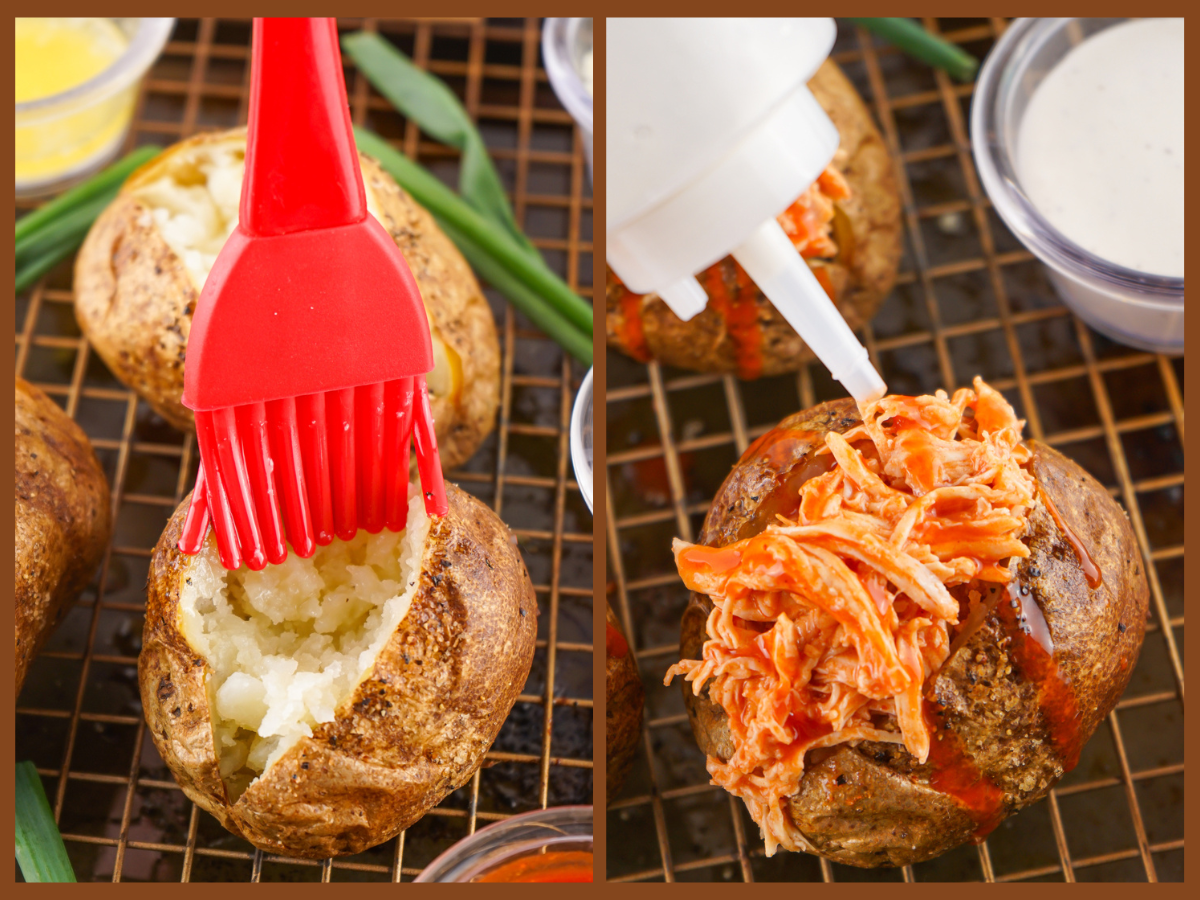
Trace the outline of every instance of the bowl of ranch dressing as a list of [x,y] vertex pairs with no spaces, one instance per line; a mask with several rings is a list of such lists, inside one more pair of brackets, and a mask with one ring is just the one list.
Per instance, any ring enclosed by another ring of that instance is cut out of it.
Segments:
[[1049,18],[1015,20],[997,44],[981,69],[971,111],[971,139],[980,178],[999,215],[1022,243],[1044,263],[1063,301],[1091,327],[1125,344],[1155,352],[1182,353],[1184,345],[1184,58],[1184,19]]

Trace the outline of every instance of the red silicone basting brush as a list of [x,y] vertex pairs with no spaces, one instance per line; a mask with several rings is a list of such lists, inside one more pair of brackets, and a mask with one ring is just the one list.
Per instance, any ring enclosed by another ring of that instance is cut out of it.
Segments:
[[349,115],[335,25],[333,19],[255,18],[247,147],[238,226],[219,254],[197,302],[189,339],[183,403],[194,411],[202,464],[179,546],[184,553],[199,552],[211,518],[224,567],[257,569],[286,559],[288,543],[303,558],[337,537],[347,540],[358,531],[402,530],[406,520],[410,438],[414,441],[427,512],[444,515],[446,501],[425,380],[433,365],[429,326],[416,283],[391,237],[369,214]]

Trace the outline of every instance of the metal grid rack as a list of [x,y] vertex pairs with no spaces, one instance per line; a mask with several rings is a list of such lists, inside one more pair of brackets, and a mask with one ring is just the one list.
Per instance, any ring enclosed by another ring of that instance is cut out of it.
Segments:
[[[149,556],[160,532],[195,477],[196,443],[163,423],[92,354],[74,322],[69,261],[16,301],[16,370],[59,402],[90,436],[113,488],[114,536],[97,577],[33,665],[17,707],[16,756],[37,764],[79,879],[124,881],[289,880],[409,880],[449,845],[491,822],[548,805],[592,802],[592,522],[569,467],[568,418],[583,371],[494,292],[488,291],[503,348],[498,429],[463,469],[448,477],[492,506],[517,534],[541,607],[534,669],[481,771],[403,835],[358,856],[316,863],[270,856],[235,838],[186,800],[153,747],[141,715],[136,678]],[[340,22],[343,30],[376,29],[454,88],[477,121],[513,200],[516,216],[548,261],[572,286],[589,296],[592,278],[592,201],[578,131],[553,94],[539,60],[539,20],[367,20]],[[233,126],[245,120],[249,73],[249,20],[181,20],[140,94],[129,144],[168,144],[201,130]],[[348,63],[347,84],[354,120],[377,131],[453,185],[457,178],[457,152],[427,140],[388,105]]]
[[[906,247],[896,288],[861,337],[892,390],[914,394],[966,384],[978,373],[1003,392],[1028,421],[1027,434],[1064,450],[1097,477],[1129,512],[1150,575],[1151,614],[1142,655],[1126,695],[1086,747],[1081,762],[1046,799],[1003,823],[985,842],[903,870],[862,870],[784,851],[766,860],[757,828],[738,800],[712,785],[690,731],[678,684],[663,688],[663,673],[678,657],[678,622],[688,598],[672,564],[671,537],[696,535],[716,489],[748,444],[789,413],[844,394],[817,363],[794,375],[751,382],[637,364],[610,351],[607,383],[607,478],[610,599],[626,624],[647,692],[644,738],[634,772],[608,814],[608,877],[620,881],[722,880],[927,881],[1183,880],[1183,363],[1114,344],[1082,324],[1059,303],[1041,265],[1008,233],[982,191],[972,162],[967,125],[973,85],[959,85],[843,21],[833,55],[867,102],[893,155],[902,195]],[[924,21],[982,59],[1005,26],[1003,19]]]

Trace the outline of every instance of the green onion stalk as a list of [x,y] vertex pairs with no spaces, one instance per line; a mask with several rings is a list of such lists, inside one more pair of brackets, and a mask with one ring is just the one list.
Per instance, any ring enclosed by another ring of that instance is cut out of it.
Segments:
[[26,882],[75,882],[76,878],[44,790],[40,776],[32,763],[25,761],[16,765],[15,820],[16,859]]
[[959,81],[968,82],[973,80],[979,67],[979,61],[970,54],[946,40],[929,32],[917,22],[909,18],[881,17],[877,18],[851,18],[852,21],[884,38],[911,56],[945,71]]
[[18,293],[26,289],[79,247],[95,219],[115,198],[128,176],[159,153],[160,147],[146,146],[135,150],[111,166],[20,219],[15,227],[16,288]]

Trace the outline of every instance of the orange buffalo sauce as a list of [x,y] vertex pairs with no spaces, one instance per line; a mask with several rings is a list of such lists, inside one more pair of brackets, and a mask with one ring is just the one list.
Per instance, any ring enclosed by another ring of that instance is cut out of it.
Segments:
[[619,290],[621,291],[618,303],[619,314],[616,318],[616,329],[618,339],[628,353],[640,362],[649,362],[651,355],[644,334],[642,315],[643,295],[634,294],[621,284]]
[[629,648],[626,640],[619,630],[610,623],[606,623],[606,656],[612,658],[623,658],[628,654]]
[[1037,686],[1039,708],[1051,742],[1059,755],[1065,771],[1070,771],[1077,765],[1083,744],[1082,716],[1071,680],[1060,668],[1054,657],[1054,646],[1049,628],[1030,588],[1015,581],[1007,587],[1006,595],[997,607],[999,617],[1012,639],[1008,649],[1010,658],[1020,670],[1026,682]]
[[679,554],[677,563],[682,573],[686,572],[683,578],[702,572],[706,574],[718,574],[734,568],[742,562],[742,554],[737,550],[730,548],[714,548],[702,546],[693,546]]
[[762,374],[763,360],[763,332],[758,317],[757,290],[741,266],[733,261],[736,291],[731,293],[726,280],[726,263],[722,261],[703,272],[703,284],[709,296],[709,305],[721,318],[733,346],[736,366],[739,377],[749,380],[758,378]]
[[508,862],[473,880],[477,882],[504,883],[542,883],[593,882],[593,853],[589,851],[551,851],[522,857]]
[[740,459],[740,463],[757,457],[774,469],[782,469],[798,451],[802,457],[814,444],[816,433],[809,430],[779,427],[767,432],[751,443]]
[[982,842],[1004,817],[1003,793],[995,783],[984,775],[965,753],[961,741],[956,734],[944,729],[931,704],[925,703],[925,722],[933,735],[928,760],[934,769],[929,783],[935,789],[956,799],[976,824],[973,838],[976,843]]
[[617,316],[613,316],[613,328],[618,340],[627,353],[639,362],[650,362],[650,349],[646,342],[646,332],[642,327],[642,300],[645,294],[636,294],[624,285],[617,276],[613,275],[613,281],[617,281]]
[[836,302],[836,292],[830,276],[825,266],[813,266],[812,271],[818,282],[825,291],[830,300]]

